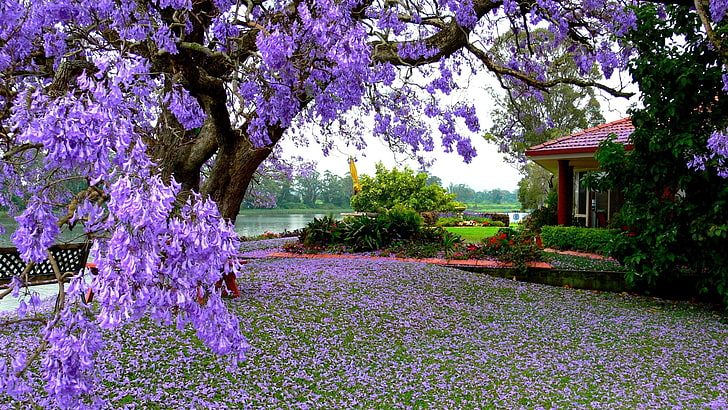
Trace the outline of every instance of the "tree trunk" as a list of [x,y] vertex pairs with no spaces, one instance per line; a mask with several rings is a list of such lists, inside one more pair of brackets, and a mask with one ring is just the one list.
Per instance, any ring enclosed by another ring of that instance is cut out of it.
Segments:
[[173,115],[167,110],[163,110],[160,123],[156,132],[156,142],[150,145],[152,158],[159,164],[162,177],[164,181],[169,182],[172,176],[180,184],[182,192],[200,191],[200,171],[203,164],[212,157],[217,148],[215,133],[204,126],[199,130],[186,132]]
[[246,136],[240,136],[230,143],[220,147],[209,176],[205,181],[201,190],[203,196],[208,195],[215,201],[221,215],[226,219],[234,222],[239,212],[242,201],[255,172],[263,161],[269,156],[272,151],[271,147],[255,148]]

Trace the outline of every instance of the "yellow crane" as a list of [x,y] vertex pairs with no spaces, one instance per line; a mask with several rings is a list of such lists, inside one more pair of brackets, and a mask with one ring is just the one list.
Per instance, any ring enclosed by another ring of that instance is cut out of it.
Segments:
[[350,156],[349,158],[349,162],[350,172],[352,180],[353,186],[353,191],[354,195],[355,195],[361,191],[362,189],[361,185],[360,185],[354,158]]

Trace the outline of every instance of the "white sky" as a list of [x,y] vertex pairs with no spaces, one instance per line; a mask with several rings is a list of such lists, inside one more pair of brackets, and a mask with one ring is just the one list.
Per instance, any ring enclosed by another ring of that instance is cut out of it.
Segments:
[[[457,97],[474,101],[481,125],[481,134],[470,137],[478,155],[467,165],[457,153],[444,153],[436,143],[435,163],[429,170],[430,174],[441,178],[443,188],[451,184],[465,184],[477,191],[497,189],[516,190],[521,177],[514,166],[503,160],[503,155],[497,152],[497,146],[486,141],[481,135],[491,126],[489,102],[492,98],[483,86],[471,86],[466,95]],[[328,157],[324,157],[320,148],[314,144],[308,148],[294,147],[292,143],[282,141],[283,153],[293,153],[318,162],[317,170],[321,173],[328,170],[335,174],[342,176],[348,172],[348,159],[350,155],[356,157],[356,164],[359,175],[365,174],[374,175],[376,163],[381,161],[388,168],[396,167],[400,169],[406,165],[417,171],[419,167],[416,161],[406,160],[401,154],[396,155],[374,137],[367,140],[369,147],[364,151],[358,152],[352,148],[345,152],[333,150]],[[637,101],[636,96],[629,100],[603,97],[599,99],[606,122],[614,121],[626,117],[629,106]]]

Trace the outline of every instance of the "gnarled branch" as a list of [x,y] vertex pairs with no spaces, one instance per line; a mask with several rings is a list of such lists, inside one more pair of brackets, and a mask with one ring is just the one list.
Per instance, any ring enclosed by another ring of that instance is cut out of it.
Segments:
[[469,43],[465,48],[469,51],[477,58],[492,72],[498,75],[508,76],[519,80],[530,86],[540,90],[546,90],[559,84],[569,84],[584,87],[593,87],[604,91],[616,97],[620,97],[629,98],[634,94],[632,93],[621,91],[597,82],[583,80],[575,78],[561,78],[545,81],[537,80],[519,71],[507,68],[497,64],[482,50]]

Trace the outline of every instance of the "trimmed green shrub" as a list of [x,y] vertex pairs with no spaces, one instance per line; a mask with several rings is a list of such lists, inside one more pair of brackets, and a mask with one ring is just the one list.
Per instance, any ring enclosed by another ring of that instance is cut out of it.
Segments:
[[589,228],[579,227],[548,226],[543,226],[541,229],[541,238],[544,246],[550,248],[562,250],[571,250],[600,253],[604,254],[608,253],[612,242],[616,238],[620,231],[616,229]]
[[419,234],[424,224],[424,219],[419,213],[414,210],[399,204],[385,212],[379,214],[378,218],[383,219],[388,225],[388,231],[390,239],[406,239],[411,240]]

